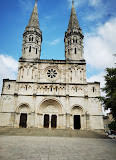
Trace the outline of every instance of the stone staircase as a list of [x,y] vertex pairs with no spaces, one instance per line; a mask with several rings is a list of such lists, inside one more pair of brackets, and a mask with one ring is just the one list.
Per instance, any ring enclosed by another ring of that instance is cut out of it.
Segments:
[[4,135],[5,136],[40,136],[55,137],[70,137],[85,138],[96,138],[105,139],[108,137],[102,134],[100,134],[94,131],[86,130],[80,130],[64,129],[46,129],[30,128],[0,128],[0,136]]

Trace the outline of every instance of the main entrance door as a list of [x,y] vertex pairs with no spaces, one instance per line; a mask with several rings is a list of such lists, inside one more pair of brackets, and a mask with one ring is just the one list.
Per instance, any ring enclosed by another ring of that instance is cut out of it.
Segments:
[[46,114],[44,116],[44,126],[45,128],[49,128],[49,116],[50,115]]
[[57,126],[57,116],[56,115],[52,115],[51,120],[51,128],[56,128]]
[[81,128],[80,121],[80,115],[74,115],[74,129],[80,129]]
[[20,118],[20,122],[19,126],[23,128],[26,128],[27,126],[27,114],[23,113],[21,113]]
[[[49,126],[52,128],[56,128],[57,126],[57,115],[53,115],[45,114],[44,117],[44,128],[49,128]],[[51,124],[50,122],[51,119]]]

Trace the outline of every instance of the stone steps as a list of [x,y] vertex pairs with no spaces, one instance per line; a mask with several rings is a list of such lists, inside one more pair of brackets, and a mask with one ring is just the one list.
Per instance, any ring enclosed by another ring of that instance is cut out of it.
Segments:
[[95,131],[85,130],[80,130],[64,129],[46,129],[30,128],[0,128],[0,135],[13,136],[40,136],[55,137],[69,137],[90,138],[106,138],[108,137],[102,134],[96,133]]

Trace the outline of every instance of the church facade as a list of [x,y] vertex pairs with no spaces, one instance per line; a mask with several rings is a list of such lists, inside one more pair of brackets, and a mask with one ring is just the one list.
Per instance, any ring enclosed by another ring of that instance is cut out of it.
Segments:
[[22,52],[22,56],[19,60],[17,79],[15,80],[3,79],[3,85],[2,92],[0,102],[0,127],[12,127],[17,128],[22,127],[29,128],[33,127],[42,128],[73,129],[92,130],[99,129],[104,129],[103,121],[102,106],[99,100],[100,92],[100,82],[88,83],[86,77],[86,62],[83,57],[83,39],[84,37],[77,18],[76,12],[74,6],[74,1],[72,1],[72,8],[68,28],[65,34],[64,40],[65,44],[65,60],[44,60],[40,59],[42,38],[42,33],[40,29],[39,24],[37,6],[37,2],[36,2],[30,19],[28,25],[25,29],[23,36]]

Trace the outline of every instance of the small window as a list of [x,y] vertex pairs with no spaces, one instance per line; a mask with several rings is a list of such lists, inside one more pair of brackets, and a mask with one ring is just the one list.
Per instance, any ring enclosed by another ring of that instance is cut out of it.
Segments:
[[37,53],[37,47],[36,49],[36,55]]
[[56,86],[56,91],[57,93],[58,89]]
[[47,91],[47,86],[45,86],[45,91]]
[[75,55],[77,52],[76,47],[75,49]]
[[70,49],[68,49],[68,55],[70,55]]
[[95,92],[95,87],[93,87],[93,92]]
[[26,92],[27,90],[27,84],[26,86]]
[[75,89],[76,93],[77,91],[77,86]]
[[29,41],[33,41],[34,40],[33,36],[30,36],[29,39]]
[[50,89],[52,93],[52,86]]
[[29,48],[29,52],[31,52],[31,45]]
[[68,45],[72,44],[71,43],[71,39],[68,39]]
[[77,38],[75,36],[73,39],[73,43],[77,43]]
[[8,90],[10,90],[10,83],[8,86]]
[[25,47],[24,49],[24,54],[25,52]]

